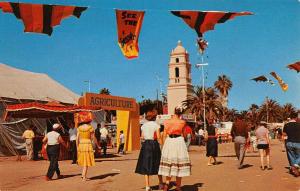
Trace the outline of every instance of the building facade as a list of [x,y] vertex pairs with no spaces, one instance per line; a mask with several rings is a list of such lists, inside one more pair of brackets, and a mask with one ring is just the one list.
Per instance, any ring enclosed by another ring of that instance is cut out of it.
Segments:
[[193,86],[192,87],[191,76],[191,65],[189,61],[189,55],[185,48],[182,45],[181,41],[178,41],[178,43],[176,47],[172,51],[170,55],[170,61],[168,66],[169,68],[169,81],[167,93],[168,107],[168,114],[174,114],[174,111],[176,107],[181,107],[182,109],[182,102],[187,99],[188,96],[192,94]]

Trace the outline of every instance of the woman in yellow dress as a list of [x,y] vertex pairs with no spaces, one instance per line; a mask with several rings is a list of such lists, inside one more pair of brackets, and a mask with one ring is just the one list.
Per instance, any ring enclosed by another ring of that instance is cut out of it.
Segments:
[[[82,172],[82,180],[84,181],[88,180],[87,176],[86,178],[88,167],[93,166],[95,166],[94,151],[92,145],[92,140],[95,140],[93,127],[90,124],[92,118],[88,119],[85,118],[85,120],[81,120],[79,123],[77,131],[77,140],[76,140],[78,155],[78,161],[77,159],[78,165],[79,165],[83,167]],[[97,144],[97,148],[98,146],[97,141],[93,141]]]

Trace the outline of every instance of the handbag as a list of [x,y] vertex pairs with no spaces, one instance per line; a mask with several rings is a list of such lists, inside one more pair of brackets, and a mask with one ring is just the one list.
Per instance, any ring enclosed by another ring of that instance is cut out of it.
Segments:
[[207,141],[208,139],[208,134],[206,130],[204,133],[204,140]]

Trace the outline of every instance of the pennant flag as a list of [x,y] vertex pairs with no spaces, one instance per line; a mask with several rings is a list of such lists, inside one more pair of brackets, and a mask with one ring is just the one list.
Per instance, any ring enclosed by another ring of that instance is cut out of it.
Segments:
[[198,35],[198,37],[202,37],[205,32],[210,30],[214,30],[215,25],[219,23],[224,23],[228,20],[232,19],[237,16],[249,15],[253,15],[252,14],[251,12],[230,12],[210,11],[171,11],[171,13],[183,19],[186,24],[188,24],[193,30],[194,28]]
[[4,2],[0,2],[0,8],[3,12],[8,13],[13,13],[17,19],[21,19],[23,21],[25,28],[24,32],[28,32],[41,33],[47,34],[51,36],[54,26],[60,25],[61,21],[66,18],[72,16],[79,18],[82,15],[80,14],[88,8],[86,7],[66,6],[58,5],[36,4],[20,3]]
[[292,69],[296,71],[298,74],[300,71],[300,61],[296,62],[292,64],[289,64],[287,67],[290,69]]
[[258,82],[265,82],[269,80],[263,75],[261,76],[260,76],[250,79],[255,81]]
[[283,91],[287,91],[288,89],[288,84],[284,83],[280,76],[279,76],[274,72],[269,73],[277,80]]
[[271,85],[275,85],[275,83],[274,82],[263,75],[250,79],[255,81],[258,82],[267,82],[271,84]]
[[200,53],[203,54],[208,45],[208,42],[202,38],[198,38],[197,41],[198,46],[199,50]]
[[117,23],[118,31],[118,43],[124,56],[129,59],[135,58],[138,57],[139,53],[139,48],[138,44],[139,36],[143,21],[145,11],[138,11],[120,10],[116,10]]

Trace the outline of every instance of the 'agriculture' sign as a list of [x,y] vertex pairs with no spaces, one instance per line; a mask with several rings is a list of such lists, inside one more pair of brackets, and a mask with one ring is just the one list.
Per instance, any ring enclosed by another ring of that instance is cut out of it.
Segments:
[[[83,101],[85,106],[98,107],[100,106],[102,109],[107,110],[118,110],[135,111],[136,109],[136,104],[135,99],[108,95],[102,94],[86,93],[84,97],[83,97]],[[80,101],[81,103],[82,101],[82,100]]]

